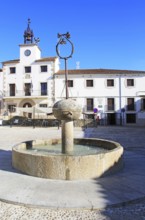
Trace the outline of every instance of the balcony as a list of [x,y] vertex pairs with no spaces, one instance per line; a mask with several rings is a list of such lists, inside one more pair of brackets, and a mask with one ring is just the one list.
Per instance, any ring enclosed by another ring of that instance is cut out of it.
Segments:
[[32,90],[34,91],[30,90],[24,90],[26,91],[22,90],[18,90],[14,92],[13,93],[9,91],[4,92],[4,93],[3,97],[6,98],[19,98],[30,97],[34,97],[32,98],[36,97],[40,97],[49,95],[48,94],[48,91],[44,90]]
[[115,111],[115,105],[114,104],[112,105],[105,105],[104,108],[105,112],[110,112]]
[[126,106],[126,111],[136,111],[136,105],[135,104],[131,104]]
[[87,105],[89,106],[85,105],[82,110],[84,114],[90,115],[89,114],[91,115],[94,114],[93,108],[94,109],[92,105]]
[[[114,104],[112,105],[105,105],[104,107],[104,111],[107,112],[112,112],[113,111],[114,113],[115,109],[115,105]],[[89,106],[85,106],[83,110],[85,112],[89,112],[93,114],[94,112],[94,107],[91,105],[87,105]],[[102,107],[103,107],[103,106],[102,105]]]

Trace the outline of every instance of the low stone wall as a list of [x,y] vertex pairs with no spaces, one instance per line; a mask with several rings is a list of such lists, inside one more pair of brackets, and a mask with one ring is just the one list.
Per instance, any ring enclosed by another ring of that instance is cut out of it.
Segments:
[[74,144],[79,144],[95,146],[104,148],[109,150],[107,152],[103,152],[93,155],[78,155],[80,156],[60,154],[62,155],[55,154],[45,155],[41,154],[36,154],[28,152],[27,149],[31,149],[34,146],[40,144],[40,143],[44,145],[48,144],[54,144],[62,142],[60,139],[51,139],[46,141],[40,140],[30,141],[23,143],[18,144],[17,146],[13,147],[12,154],[12,163],[13,167],[29,175],[43,178],[65,180],[76,180],[93,179],[101,177],[115,172],[120,170],[123,166],[123,147],[118,143],[110,141],[99,139],[74,139]]

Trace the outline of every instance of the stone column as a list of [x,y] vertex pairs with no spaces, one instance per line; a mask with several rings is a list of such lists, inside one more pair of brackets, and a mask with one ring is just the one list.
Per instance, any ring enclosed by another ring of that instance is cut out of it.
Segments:
[[80,116],[82,111],[82,107],[74,100],[70,99],[63,99],[65,100],[61,100],[55,103],[53,107],[53,111],[54,117],[58,118],[57,119],[62,121],[62,153],[66,154],[71,154],[71,153],[73,150],[73,129],[73,121],[78,119]]
[[73,147],[74,143],[72,142],[74,142],[73,135],[73,121],[63,120],[62,121],[62,153],[69,154],[73,151]]

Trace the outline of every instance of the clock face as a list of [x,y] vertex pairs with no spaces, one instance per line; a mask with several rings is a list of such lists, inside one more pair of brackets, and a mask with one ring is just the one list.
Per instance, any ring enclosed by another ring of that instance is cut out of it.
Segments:
[[29,50],[25,50],[25,53],[24,51],[25,56],[29,56],[31,53],[31,51]]

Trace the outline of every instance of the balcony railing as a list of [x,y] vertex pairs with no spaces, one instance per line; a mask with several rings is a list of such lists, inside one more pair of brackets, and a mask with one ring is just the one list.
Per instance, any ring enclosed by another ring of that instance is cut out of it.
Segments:
[[[106,112],[111,111],[115,111],[116,110],[115,105],[105,105],[104,108],[105,113]],[[83,110],[85,112],[92,112],[93,114],[94,110],[94,107],[91,105],[87,105],[89,106],[85,106]]]
[[108,111],[115,111],[115,105],[114,104],[112,105],[105,105],[105,109],[103,110]]
[[3,96],[6,97],[20,97],[31,96],[33,97],[38,96],[36,97],[41,96],[46,96],[48,95],[48,91],[44,90],[24,90],[26,91],[22,90],[18,90],[14,92],[13,93],[9,91],[4,92]]
[[135,104],[131,104],[126,106],[126,111],[135,111],[136,109],[136,105]]
[[86,106],[86,111],[93,111],[93,106]]

